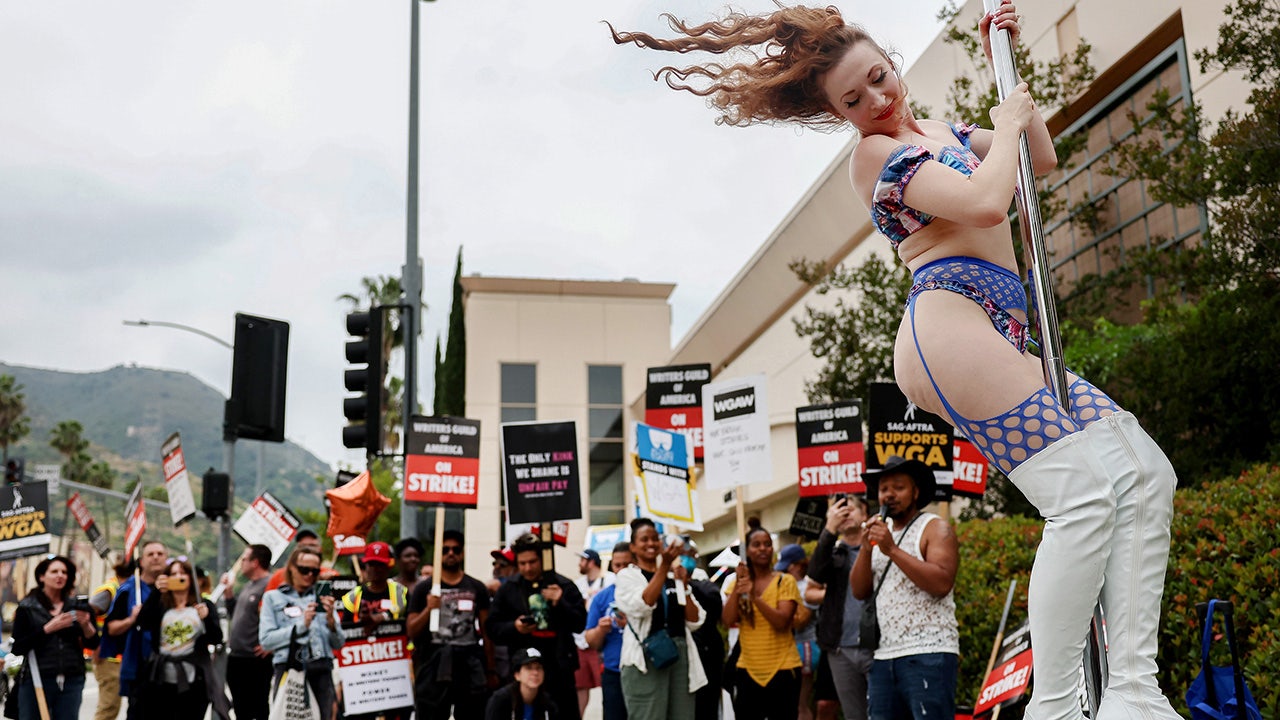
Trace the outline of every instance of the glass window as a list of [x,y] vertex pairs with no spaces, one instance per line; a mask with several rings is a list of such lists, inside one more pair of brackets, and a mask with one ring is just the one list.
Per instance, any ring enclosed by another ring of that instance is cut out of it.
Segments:
[[536,408],[524,406],[504,406],[500,408],[501,416],[501,422],[505,423],[510,422],[519,422],[536,420]]
[[624,522],[625,454],[623,444],[623,403],[622,370],[621,366],[590,365],[587,369],[588,393],[588,435],[590,446],[588,475],[589,519],[592,524],[611,524]]
[[[1181,39],[1065,131],[1064,135],[1084,133],[1088,145],[1051,174],[1048,191],[1067,204],[1068,211],[1044,223],[1055,277],[1063,302],[1070,302],[1073,291],[1087,276],[1107,272],[1126,263],[1126,255],[1137,249],[1186,247],[1198,243],[1205,224],[1203,208],[1172,208],[1153,199],[1144,181],[1113,174],[1111,150],[1136,138],[1130,116],[1150,116],[1147,106],[1161,89],[1167,92],[1171,107],[1188,107],[1191,101],[1185,48]],[[1145,288],[1139,288],[1137,297],[1113,297],[1119,310],[1113,320],[1136,320],[1142,295],[1153,293],[1154,287],[1149,277]]]
[[503,363],[501,367],[500,398],[500,404],[536,404],[536,366],[532,364]]
[[619,405],[623,404],[622,370],[621,366],[603,366],[593,365],[588,367],[588,404],[593,405]]

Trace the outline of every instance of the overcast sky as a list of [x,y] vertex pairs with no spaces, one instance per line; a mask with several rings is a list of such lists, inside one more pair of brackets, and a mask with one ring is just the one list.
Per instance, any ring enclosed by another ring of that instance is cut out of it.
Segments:
[[[189,372],[226,394],[230,383],[230,352],[199,336],[169,329],[124,327],[122,320],[144,318],[192,325],[231,341],[237,310],[291,322],[287,435],[331,463],[360,461],[340,440],[345,305],[336,296],[358,290],[361,276],[398,275],[404,261],[410,4],[402,0],[224,0],[214,3],[133,0],[123,3],[50,2],[0,5],[0,342],[4,362],[75,371],[93,371],[129,363]],[[461,245],[466,274],[673,282],[673,344],[680,338],[852,137],[783,128],[723,128],[702,100],[653,83],[651,71],[673,60],[665,54],[613,45],[601,19],[623,28],[662,31],[659,13],[672,9],[693,20],[707,20],[725,4],[708,0],[440,0],[422,4],[420,251],[425,267],[422,397],[428,399],[434,336],[446,326],[454,258]],[[883,2],[844,0],[833,3],[912,62],[936,34],[939,0],[902,0],[887,19]],[[774,7],[771,0],[744,0],[733,5],[754,13]]]

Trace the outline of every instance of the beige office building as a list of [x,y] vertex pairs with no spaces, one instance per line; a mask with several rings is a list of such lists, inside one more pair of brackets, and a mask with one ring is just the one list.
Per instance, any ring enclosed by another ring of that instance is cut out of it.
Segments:
[[[1208,218],[1199,208],[1176,209],[1153,200],[1142,183],[1104,174],[1105,152],[1131,133],[1128,112],[1142,112],[1157,90],[1167,90],[1173,103],[1200,102],[1212,120],[1231,107],[1243,108],[1249,88],[1239,75],[1219,72],[1201,73],[1194,51],[1217,45],[1217,28],[1225,21],[1223,0],[1181,3],[1170,0],[1136,0],[1120,3],[1097,0],[1024,3],[1024,40],[1037,60],[1050,60],[1070,53],[1085,40],[1098,77],[1068,108],[1047,118],[1054,134],[1084,133],[1088,147],[1045,179],[1052,190],[1072,204],[1085,203],[1101,210],[1091,232],[1086,233],[1064,217],[1046,223],[1045,231],[1060,292],[1067,292],[1080,277],[1109,269],[1112,248],[1196,242]],[[797,499],[794,408],[808,404],[803,384],[819,367],[805,340],[797,336],[792,322],[807,306],[833,302],[813,294],[787,267],[795,257],[857,264],[874,252],[894,261],[888,243],[874,231],[867,212],[850,187],[846,163],[853,141],[836,157],[672,351],[625,359],[627,422],[643,418],[643,368],[647,365],[711,364],[715,382],[760,373],[767,375],[772,445],[773,482],[743,489],[747,510],[773,531],[786,531]],[[938,37],[904,75],[917,102],[938,111],[946,107],[951,78],[973,71],[967,55]],[[696,538],[704,552],[730,545],[736,532],[733,502],[721,492],[703,492],[700,501],[706,531]],[[467,383],[470,406],[479,408],[480,393],[496,394],[496,388],[479,389],[476,382],[493,382],[495,354],[481,361],[478,347],[503,343],[504,337],[480,337],[490,330],[469,321],[469,371],[483,374]],[[957,22],[974,28],[983,10],[981,0],[967,0]],[[651,346],[633,341],[627,347],[648,352]],[[506,337],[516,333],[514,326],[497,325]],[[634,492],[627,477],[626,496]]]
[[467,572],[482,579],[490,576],[490,552],[507,542],[502,486],[498,428],[502,422],[573,420],[577,426],[583,519],[569,523],[569,545],[556,553],[556,568],[571,578],[578,577],[575,552],[581,548],[587,526],[619,524],[635,513],[627,511],[627,451],[631,430],[625,426],[626,403],[644,390],[646,367],[661,364],[669,353],[671,312],[668,299],[675,285],[632,281],[599,281],[487,277],[463,277],[467,341],[466,415],[482,422],[479,507],[466,511]]

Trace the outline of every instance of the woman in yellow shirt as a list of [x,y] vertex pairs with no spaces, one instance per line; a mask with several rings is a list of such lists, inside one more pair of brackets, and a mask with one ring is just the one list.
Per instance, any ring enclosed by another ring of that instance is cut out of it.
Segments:
[[745,558],[738,566],[734,580],[726,586],[727,599],[721,619],[726,626],[738,625],[740,653],[735,677],[734,704],[736,716],[775,720],[793,720],[797,717],[801,662],[791,631],[793,617],[801,600],[794,577],[774,571],[772,538],[768,531],[756,524],[747,532]]

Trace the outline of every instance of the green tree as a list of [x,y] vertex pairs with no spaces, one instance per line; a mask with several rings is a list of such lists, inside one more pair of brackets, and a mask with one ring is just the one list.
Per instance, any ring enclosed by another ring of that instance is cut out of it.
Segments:
[[435,379],[437,402],[434,409],[437,415],[465,416],[466,354],[466,340],[462,280],[462,251],[459,247],[456,260],[447,342],[443,360],[438,366]]
[[77,421],[69,421],[60,421],[50,432],[50,446],[66,457],[61,472],[65,479],[77,482],[84,482],[85,476],[92,461],[86,451],[90,443],[82,437],[84,427]]
[[1280,401],[1280,324],[1280,165],[1280,96],[1273,91],[1280,79],[1280,6],[1267,0],[1239,0],[1223,9],[1228,19],[1219,29],[1217,46],[1194,53],[1204,72],[1238,72],[1253,84],[1245,111],[1227,110],[1216,124],[1208,122],[1199,102],[1183,107],[1171,102],[1166,92],[1157,93],[1141,116],[1131,115],[1136,135],[1112,152],[1116,174],[1148,181],[1153,199],[1181,207],[1205,207],[1210,220],[1198,246],[1129,253],[1125,267],[1094,280],[1096,292],[1120,296],[1151,280],[1158,293],[1144,303],[1142,323],[1130,329],[1099,317],[1077,317],[1065,327],[1067,362],[1091,369],[1120,403],[1137,414],[1174,463],[1184,484],[1196,484],[1225,470],[1235,470],[1255,462],[1280,459],[1280,417],[1273,411]]
[[[87,469],[84,475],[84,482],[87,484],[108,489],[112,488],[119,473],[110,466],[107,462],[99,461],[91,464]],[[167,493],[162,499],[167,500]],[[163,493],[164,488],[159,486]]]
[[435,344],[434,364],[433,365],[434,370],[433,375],[434,380],[432,410],[433,415],[440,415],[443,401],[442,396],[443,385],[441,381],[443,374],[442,363],[443,365],[441,339],[438,333]]
[[25,396],[22,385],[18,384],[13,376],[0,374],[0,454],[6,463],[9,458],[9,446],[20,441],[30,433],[30,420],[26,413]]
[[842,264],[830,269],[825,263],[796,260],[789,267],[820,296],[832,296],[835,303],[829,307],[805,306],[805,317],[793,320],[797,333],[809,339],[812,355],[825,361],[816,378],[805,381],[806,394],[812,403],[862,398],[871,382],[893,380],[893,347],[910,283],[909,273],[901,263],[890,263],[874,253],[858,266]]

